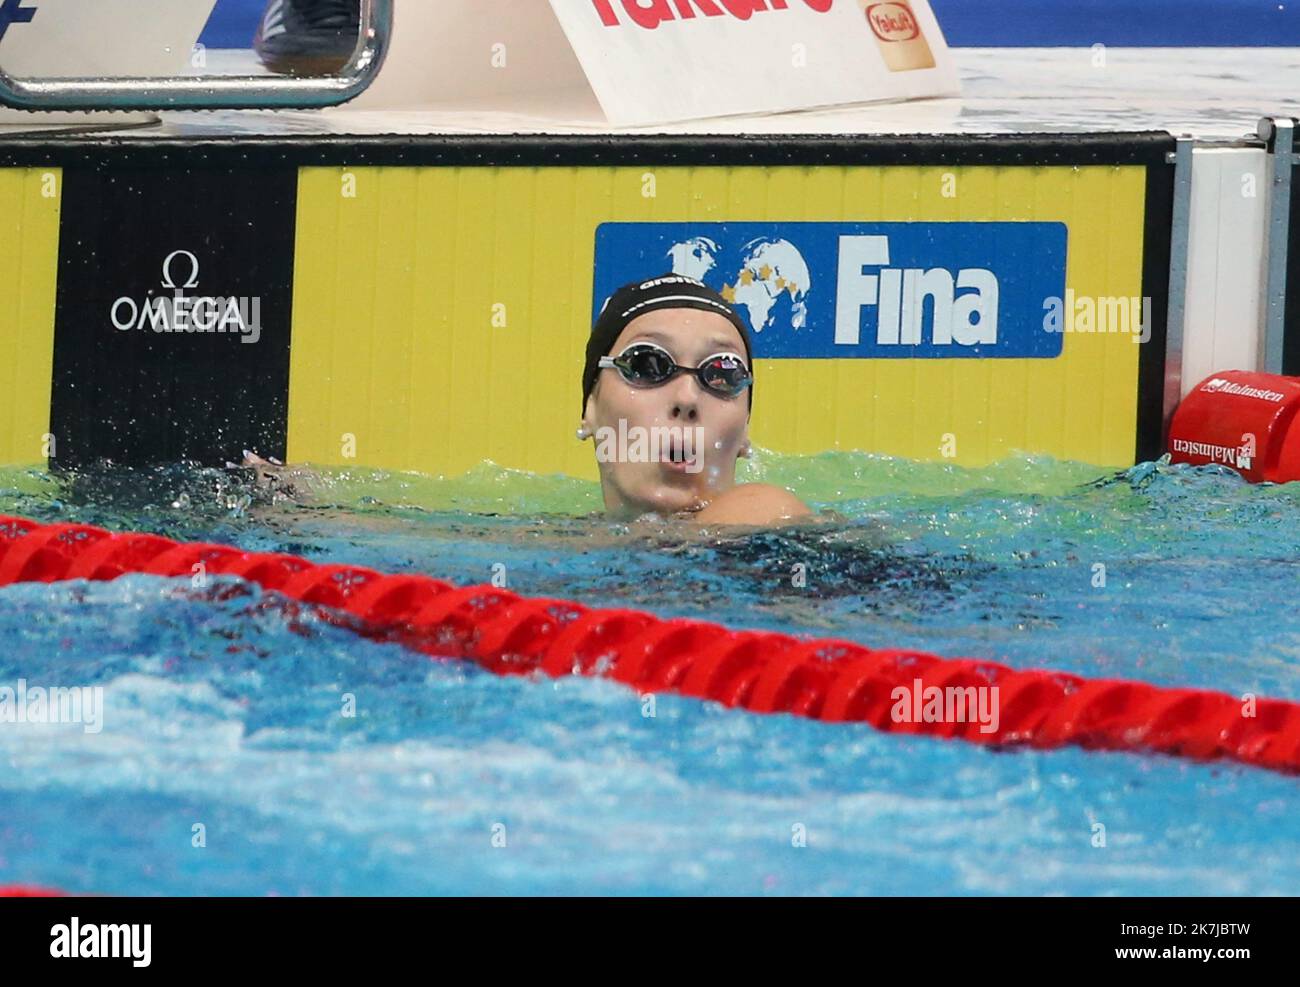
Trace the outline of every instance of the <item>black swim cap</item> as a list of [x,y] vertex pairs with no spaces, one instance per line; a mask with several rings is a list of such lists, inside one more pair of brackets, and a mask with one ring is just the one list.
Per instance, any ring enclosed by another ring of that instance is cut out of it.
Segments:
[[[627,325],[640,315],[659,309],[688,308],[714,312],[723,315],[737,328],[743,344],[746,363],[753,372],[752,349],[749,328],[743,316],[717,292],[699,280],[682,275],[667,273],[646,281],[630,283],[616,290],[606,301],[593,326],[587,347],[583,378],[582,414],[586,414],[586,402],[594,387],[600,370],[598,363],[600,358],[607,355]],[[751,409],[753,386],[747,389]]]

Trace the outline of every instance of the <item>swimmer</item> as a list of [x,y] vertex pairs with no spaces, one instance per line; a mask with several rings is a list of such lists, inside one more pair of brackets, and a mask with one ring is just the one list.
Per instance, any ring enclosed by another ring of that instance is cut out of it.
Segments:
[[295,467],[289,467],[274,457],[266,458],[244,449],[242,461],[238,464],[230,462],[225,463],[227,470],[251,470],[255,488],[273,503],[283,500],[298,501],[309,499],[318,478],[311,470]]
[[[606,514],[626,521],[683,520],[702,525],[773,526],[803,519],[819,520],[797,496],[782,487],[759,483],[736,484],[737,459],[749,455],[748,428],[752,403],[752,349],[746,321],[718,293],[693,278],[669,274],[622,287],[606,302],[590,333],[582,377],[583,412],[577,438],[594,441]],[[246,451],[240,467],[255,470],[257,485],[281,499],[298,500],[312,492],[313,474]],[[636,444],[637,435],[651,440]]]
[[[771,525],[811,516],[811,510],[789,490],[764,483],[735,484],[737,460],[749,454],[748,428],[753,399],[752,352],[748,328],[742,316],[717,293],[697,279],[669,274],[619,288],[606,302],[592,329],[582,378],[583,412],[578,439],[594,440],[606,513],[617,518],[638,518],[647,514],[688,519],[700,524]],[[623,440],[628,436],[662,438],[637,445]]]

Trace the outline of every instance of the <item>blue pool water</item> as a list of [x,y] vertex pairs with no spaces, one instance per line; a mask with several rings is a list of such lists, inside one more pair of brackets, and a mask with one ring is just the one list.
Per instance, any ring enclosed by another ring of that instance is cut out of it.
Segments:
[[[867,727],[756,715],[665,694],[647,718],[638,695],[608,680],[499,678],[457,661],[437,661],[355,637],[233,580],[197,592],[188,581],[130,577],[109,584],[21,585],[0,590],[0,685],[100,685],[106,691],[102,733],[74,724],[0,724],[0,880],[115,894],[1294,894],[1300,891],[1300,780],[1240,766],[1075,750],[1000,753],[962,743],[880,734]],[[1300,618],[1291,602],[1300,577],[1300,485],[1251,488],[1225,472],[1146,464],[1118,477],[1085,465],[1018,459],[979,471],[833,453],[812,458],[759,456],[750,477],[789,483],[840,519],[815,529],[691,539],[677,528],[634,529],[581,515],[599,506],[594,484],[483,467],[457,480],[338,471],[317,480],[309,504],[281,503],[216,471],[109,472],[60,482],[34,470],[0,469],[0,513],[86,522],[482,583],[499,563],[515,591],[860,641],[1099,675],[1300,699]],[[789,573],[804,563],[808,586],[792,587]],[[356,716],[342,716],[345,693],[356,697]]]

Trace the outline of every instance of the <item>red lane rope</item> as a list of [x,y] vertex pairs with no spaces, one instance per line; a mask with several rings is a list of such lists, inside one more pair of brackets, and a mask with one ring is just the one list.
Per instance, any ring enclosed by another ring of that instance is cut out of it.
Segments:
[[[670,691],[764,713],[788,713],[826,721],[868,723],[882,731],[931,735],[986,744],[1157,752],[1196,759],[1226,758],[1277,771],[1300,773],[1300,704],[1263,698],[1248,704],[1228,694],[1115,680],[1098,680],[1046,670],[1017,670],[984,660],[944,658],[909,650],[873,650],[851,642],[731,629],[703,621],[660,618],[641,611],[590,608],[574,602],[526,597],[487,585],[463,587],[420,575],[390,575],[348,565],[317,565],[296,556],[244,552],[228,546],[178,543],[148,534],[116,534],[76,523],[47,525],[0,515],[0,585],[69,579],[108,580],[130,572],[173,577],[205,573],[236,575],[321,610],[327,620],[431,655],[468,659],[497,674],[603,675],[647,693]],[[930,689],[996,688],[998,699],[998,728],[987,733],[973,715],[960,722],[915,722],[916,716],[895,716],[895,689],[928,696]]]

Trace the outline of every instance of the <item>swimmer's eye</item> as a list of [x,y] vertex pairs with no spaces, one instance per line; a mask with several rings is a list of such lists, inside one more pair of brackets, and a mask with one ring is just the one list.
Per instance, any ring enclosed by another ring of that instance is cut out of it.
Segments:
[[731,398],[740,394],[752,384],[752,376],[743,359],[737,354],[729,352],[718,353],[707,357],[695,368],[679,365],[667,350],[653,343],[633,343],[616,357],[602,357],[597,365],[602,368],[617,369],[625,381],[633,386],[650,387],[660,386],[682,372],[694,375],[703,387],[719,396]]

